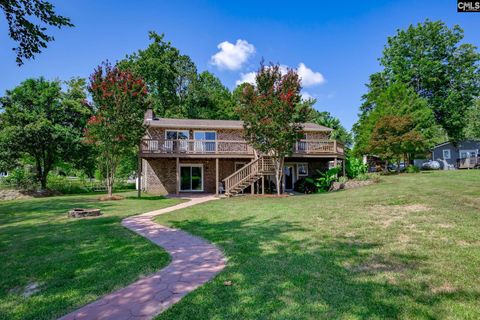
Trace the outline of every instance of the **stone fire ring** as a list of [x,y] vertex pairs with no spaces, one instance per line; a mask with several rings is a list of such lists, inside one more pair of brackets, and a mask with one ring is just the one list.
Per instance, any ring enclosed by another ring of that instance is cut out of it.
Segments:
[[90,209],[78,208],[74,208],[68,212],[68,216],[74,218],[78,218],[95,216],[99,216],[102,214],[100,209]]

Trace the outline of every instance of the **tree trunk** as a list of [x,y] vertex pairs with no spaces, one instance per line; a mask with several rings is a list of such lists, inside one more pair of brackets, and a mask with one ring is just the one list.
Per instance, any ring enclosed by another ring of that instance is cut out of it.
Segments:
[[283,190],[281,189],[281,185],[283,173],[283,166],[284,158],[282,157],[278,158],[275,158],[275,166],[276,171],[275,175],[276,183],[277,195],[281,195]]

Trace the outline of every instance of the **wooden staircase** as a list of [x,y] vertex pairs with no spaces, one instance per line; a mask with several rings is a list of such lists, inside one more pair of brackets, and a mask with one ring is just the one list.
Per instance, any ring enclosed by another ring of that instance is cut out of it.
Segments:
[[225,187],[225,196],[232,196],[237,194],[241,192],[246,188],[254,183],[264,176],[269,175],[273,175],[275,172],[273,159],[269,157],[262,156],[252,161],[229,176],[223,180]]

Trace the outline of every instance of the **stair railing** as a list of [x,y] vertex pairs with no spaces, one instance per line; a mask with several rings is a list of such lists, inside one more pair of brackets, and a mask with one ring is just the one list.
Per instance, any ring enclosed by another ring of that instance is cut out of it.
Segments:
[[225,184],[225,193],[230,194],[231,190],[242,183],[256,175],[260,174],[268,173],[274,171],[274,164],[271,158],[260,157],[252,161],[241,168],[227,177],[223,180]]

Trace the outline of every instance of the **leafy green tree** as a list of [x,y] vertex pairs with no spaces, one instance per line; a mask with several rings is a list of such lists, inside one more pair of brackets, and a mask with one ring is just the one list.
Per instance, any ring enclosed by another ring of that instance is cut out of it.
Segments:
[[333,129],[332,133],[330,138],[337,140],[343,143],[346,147],[351,147],[353,142],[353,138],[350,132],[346,130],[341,123],[339,119],[333,116],[327,111],[319,111],[312,108],[311,113],[309,117],[309,121],[311,121],[320,125]]
[[186,114],[187,118],[198,119],[238,119],[238,116],[235,111],[235,102],[231,93],[221,82],[216,76],[209,72],[206,71],[199,74],[197,79],[191,83],[188,92],[186,99]]
[[[53,6],[50,2],[41,0],[0,0],[0,8],[4,11],[8,25],[9,35],[14,41],[18,42],[18,47],[13,49],[17,53],[16,61],[18,65],[22,65],[25,59],[29,59],[34,58],[35,54],[40,53],[42,49],[47,47],[47,43],[53,41],[54,37],[45,33],[46,29],[45,25],[48,25],[60,28],[65,26],[74,27],[70,19],[56,14]],[[37,21],[43,24],[37,24]]]
[[297,73],[291,69],[282,75],[279,65],[266,66],[262,63],[256,77],[255,85],[248,84],[243,87],[243,95],[239,111],[240,117],[244,122],[245,137],[252,145],[258,151],[273,158],[275,165],[275,174],[277,193],[281,194],[281,185],[285,157],[291,154],[295,143],[300,136],[302,126],[310,112],[311,104],[301,100],[301,82]]
[[[411,115],[385,115],[380,118],[375,125],[370,139],[369,148],[371,153],[378,155],[383,159],[388,161],[393,160],[400,161],[401,157],[408,159],[408,155],[416,152],[425,148],[425,140],[421,133],[416,128],[417,125]],[[397,165],[397,170],[399,170],[401,166]]]
[[90,115],[91,111],[85,104],[75,100],[74,95],[62,94],[60,81],[47,81],[43,78],[26,80],[12,90],[7,90],[6,95],[0,99],[0,121],[2,125],[0,132],[0,143],[4,149],[3,154],[9,157],[2,162],[14,162],[19,160],[23,157],[31,157],[35,165],[37,179],[43,189],[47,188],[47,175],[60,161],[74,161],[79,157],[78,152],[86,121]]
[[429,108],[427,100],[420,97],[413,89],[402,83],[394,83],[386,88],[372,100],[375,107],[362,113],[359,119],[353,128],[355,139],[354,153],[358,156],[371,152],[372,134],[377,123],[385,116],[403,116],[408,115],[412,117],[415,130],[420,133],[425,140],[425,148],[431,147],[443,137],[441,128],[435,122],[433,111]]
[[188,56],[181,54],[179,50],[171,45],[171,43],[164,40],[164,34],[160,35],[152,31],[148,33],[152,43],[144,50],[140,50],[136,53],[129,55],[123,60],[118,63],[118,67],[122,70],[128,70],[144,80],[148,89],[150,102],[155,114],[161,117],[186,117],[185,103],[190,85],[196,78],[197,74],[197,70],[195,65]]
[[478,96],[480,88],[479,54],[473,45],[461,42],[463,38],[463,30],[457,25],[449,29],[442,21],[427,21],[415,26],[411,25],[405,30],[398,30],[395,36],[389,37],[380,62],[384,70],[370,77],[369,92],[364,97],[364,101],[361,111],[365,113],[375,107],[376,96],[382,93],[387,87],[396,82],[403,83],[412,88],[421,97],[426,99],[435,116],[436,123],[441,125],[452,141],[460,141],[463,137],[466,111],[472,106],[474,98]]
[[95,114],[89,119],[85,134],[87,141],[95,146],[98,151],[101,171],[105,172],[108,197],[112,196],[117,171],[121,159],[131,154],[132,149],[138,146],[147,129],[143,123],[144,114],[148,106],[147,93],[147,86],[141,78],[128,71],[121,70],[105,63],[96,69],[90,78],[89,90],[92,96]]
[[467,115],[467,125],[465,129],[465,136],[470,139],[480,140],[480,100],[477,100],[475,104],[468,110]]

